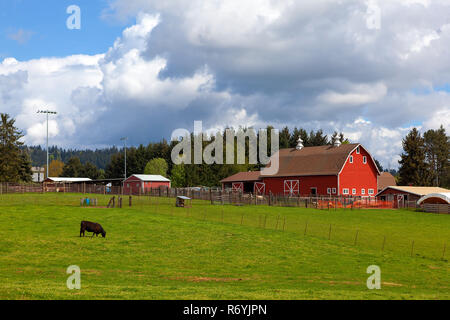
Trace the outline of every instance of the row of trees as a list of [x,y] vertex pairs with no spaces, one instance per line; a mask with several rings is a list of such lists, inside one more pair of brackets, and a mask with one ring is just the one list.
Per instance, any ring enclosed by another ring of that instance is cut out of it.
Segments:
[[423,135],[415,128],[412,129],[403,141],[403,147],[404,151],[399,162],[400,166],[399,173],[399,184],[404,185],[427,186],[431,186],[450,187],[450,139],[442,125],[439,129],[426,131]]
[[0,116],[1,120],[0,127],[0,181],[17,182],[21,181],[25,182],[29,182],[32,180],[31,161],[29,154],[20,148],[24,145],[20,140],[23,136],[21,131],[15,127],[15,120],[10,118],[8,114],[1,113]]
[[[49,158],[50,162],[54,161],[59,161],[66,164],[70,159],[75,157],[79,158],[82,164],[91,163],[100,169],[105,169],[107,165],[111,160],[111,156],[118,153],[119,149],[116,146],[108,148],[91,150],[78,150],[61,148],[54,146],[49,146]],[[31,157],[33,166],[40,166],[46,162],[46,150],[40,146],[23,146],[22,149],[26,151]]]
[[[158,143],[151,143],[146,146],[142,146],[127,148],[127,175],[136,174],[157,174],[171,178],[175,187],[195,186],[199,185],[210,186],[216,186],[220,184],[220,180],[238,172],[261,169],[260,165],[248,164],[249,152],[247,139],[246,156],[247,164],[217,164],[209,165],[205,163],[199,164],[186,164],[174,165],[171,160],[172,151],[177,143],[169,143],[164,140]],[[412,129],[403,141],[403,152],[399,161],[400,167],[398,175],[399,184],[404,185],[435,186],[450,187],[450,140],[442,126],[438,130],[427,130],[423,135],[416,128]],[[54,157],[49,166],[49,176],[86,177],[94,179],[124,178],[124,152],[114,148],[103,151],[84,151],[93,161],[84,161],[72,150],[63,152],[73,155],[64,162],[60,156]],[[29,152],[38,148],[26,148],[20,140],[23,136],[21,131],[15,127],[15,120],[10,118],[7,114],[0,114],[1,118],[0,129],[0,181],[19,182],[31,182],[31,158]],[[298,139],[302,138],[304,147],[333,144],[337,140],[344,144],[349,143],[342,133],[335,133],[329,137],[321,130],[308,132],[301,128],[290,129],[286,127],[280,132],[280,148],[294,148],[297,144]],[[110,159],[104,170],[97,165],[94,156],[97,152],[101,153],[101,159],[109,156]],[[226,154],[227,146],[224,138],[223,145],[223,153]],[[203,148],[212,143],[204,140]],[[268,137],[273,127],[267,127]],[[236,155],[236,142],[233,150]],[[377,162],[378,167],[383,170],[382,166]],[[63,149],[57,149],[60,154]],[[216,140],[212,136],[211,141]],[[192,143],[192,153],[194,147]],[[112,151],[116,152],[109,155]],[[270,140],[268,145],[270,149]]]

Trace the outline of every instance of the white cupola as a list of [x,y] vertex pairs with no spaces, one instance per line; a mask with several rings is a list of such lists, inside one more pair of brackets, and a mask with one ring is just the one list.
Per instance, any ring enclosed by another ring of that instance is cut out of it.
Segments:
[[303,141],[299,136],[299,140],[298,138],[297,143],[296,149],[299,150],[303,149],[304,148]]

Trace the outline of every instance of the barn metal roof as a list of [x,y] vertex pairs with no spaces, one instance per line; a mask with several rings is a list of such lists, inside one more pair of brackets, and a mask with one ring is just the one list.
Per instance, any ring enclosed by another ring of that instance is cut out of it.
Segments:
[[252,172],[241,172],[220,181],[222,182],[221,183],[243,182],[248,182],[259,181],[260,179],[261,172],[259,171],[256,171]]
[[[337,147],[330,145],[314,147],[306,147],[299,150],[295,149],[283,149],[279,151],[279,169],[277,174],[273,175],[269,175],[266,177],[282,177],[299,176],[338,175],[342,171],[347,160],[351,154],[357,147],[361,147],[368,153],[366,149],[359,144],[343,144]],[[369,155],[373,162],[374,162],[373,158]]]
[[74,183],[75,182],[88,182],[93,181],[89,178],[75,178],[57,177],[48,177],[45,181],[60,182]]
[[404,186],[388,186],[378,193],[377,196],[385,192],[386,190],[391,189],[420,196],[424,196],[435,193],[446,193],[450,192],[450,190],[438,187],[424,187]]
[[380,176],[378,178],[378,190],[381,190],[389,186],[396,186],[397,183],[394,176],[390,173],[388,172],[382,172]]
[[135,177],[142,181],[147,182],[170,182],[170,180],[160,175],[150,175],[137,174],[130,176],[133,177],[133,176]]

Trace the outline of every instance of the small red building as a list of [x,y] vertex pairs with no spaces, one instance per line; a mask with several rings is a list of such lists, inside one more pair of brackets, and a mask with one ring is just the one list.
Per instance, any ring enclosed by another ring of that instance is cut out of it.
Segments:
[[124,185],[124,193],[129,194],[144,194],[152,189],[163,188],[171,188],[171,181],[163,176],[157,175],[133,175],[125,180]]
[[[296,149],[282,149],[279,153],[279,171],[274,175],[265,175],[263,170],[257,181],[252,181],[255,187],[267,194],[302,196],[353,196],[372,197],[376,196],[379,170],[369,152],[360,144],[341,144],[312,147],[303,147],[300,140],[299,145]],[[237,191],[239,184],[243,187],[242,191],[245,191],[245,184],[249,181],[236,181],[240,176],[232,176],[230,181],[226,179],[222,181],[224,187],[231,182],[233,186],[233,190]]]

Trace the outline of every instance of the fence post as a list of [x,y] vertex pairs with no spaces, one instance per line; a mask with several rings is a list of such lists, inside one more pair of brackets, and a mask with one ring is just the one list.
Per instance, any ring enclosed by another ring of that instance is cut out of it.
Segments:
[[305,236],[307,235],[308,221],[306,221],[304,233],[304,237]]
[[329,231],[329,235],[328,240],[331,240],[331,238],[332,226],[330,223]]
[[359,230],[357,230],[354,243],[355,247],[357,244],[358,237],[359,233]]
[[386,236],[384,236],[383,244],[382,247],[382,251],[384,251],[386,240]]
[[285,231],[286,219],[286,217],[284,217],[283,224],[283,233]]

